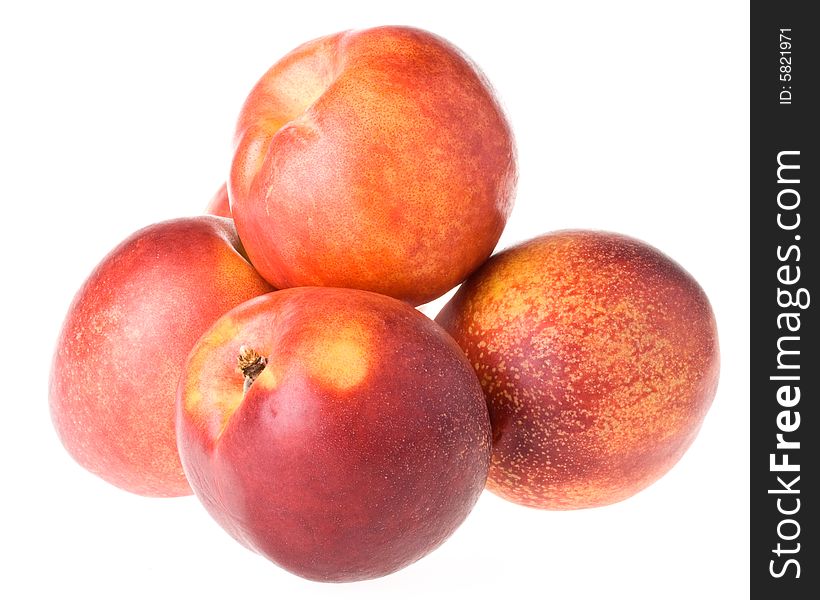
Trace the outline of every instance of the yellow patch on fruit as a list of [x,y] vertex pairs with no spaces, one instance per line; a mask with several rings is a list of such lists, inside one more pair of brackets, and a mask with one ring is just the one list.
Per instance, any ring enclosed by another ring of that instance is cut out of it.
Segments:
[[278,386],[280,379],[279,374],[277,373],[274,365],[268,363],[268,365],[253,382],[253,387],[260,388],[267,390],[273,390]]
[[492,319],[492,315],[497,314],[503,315],[503,319],[511,321],[531,310],[533,303],[532,299],[526,292],[514,286],[510,286],[507,277],[501,268],[499,272],[490,274],[482,284],[482,296],[478,309],[484,311],[488,319]]
[[[201,339],[195,350],[189,358],[189,365],[185,372],[189,374],[194,374],[198,377],[202,377],[205,373],[207,366],[206,361],[214,354],[214,350],[218,350],[223,346],[225,341],[233,339],[239,331],[232,319],[224,317],[216,322],[213,329]],[[204,399],[202,394],[196,387],[196,381],[192,381],[190,376],[185,386],[186,390],[184,408],[190,413],[201,412],[200,405]]]
[[213,429],[214,437],[217,438],[222,434],[230,418],[238,408],[244,399],[244,394],[241,390],[228,393],[222,393],[217,396],[210,399],[213,409],[214,421],[211,425]]
[[330,388],[342,391],[349,390],[363,381],[369,371],[370,338],[361,326],[346,324],[338,328],[331,328],[311,345],[306,361],[309,367],[311,375]]
[[227,355],[224,359],[234,365],[236,360],[234,345],[230,341],[236,339],[239,329],[232,319],[223,317],[215,324],[213,329],[201,339],[195,351],[189,358],[190,362],[185,372],[189,374],[184,389],[184,407],[187,413],[209,430],[213,438],[217,438],[222,432],[230,417],[242,402],[244,396],[242,388],[242,373],[230,371],[229,376],[237,380],[230,385],[220,386],[223,390],[236,389],[234,393],[203,394],[200,384],[204,384],[207,390],[208,382],[219,376],[219,372],[214,370],[222,368],[218,361],[213,361],[214,356],[226,355],[230,351],[230,359]]

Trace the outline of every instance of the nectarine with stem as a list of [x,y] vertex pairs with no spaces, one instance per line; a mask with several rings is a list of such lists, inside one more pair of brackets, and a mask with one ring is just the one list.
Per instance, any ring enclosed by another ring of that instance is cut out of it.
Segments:
[[330,288],[291,288],[251,300],[226,313],[204,334],[190,354],[177,393],[177,427],[180,456],[192,487],[211,515],[238,541],[295,574],[320,581],[349,581],[379,577],[410,564],[440,545],[466,517],[484,488],[490,456],[490,421],[478,379],[457,344],[434,322],[401,301],[371,292]]

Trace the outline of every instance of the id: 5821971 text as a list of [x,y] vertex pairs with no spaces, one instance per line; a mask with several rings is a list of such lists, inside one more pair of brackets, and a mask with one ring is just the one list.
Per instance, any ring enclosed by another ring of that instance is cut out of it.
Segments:
[[779,103],[782,105],[790,105],[792,101],[792,51],[791,28],[781,28],[779,38],[780,57],[779,62],[779,78],[781,85],[779,97]]

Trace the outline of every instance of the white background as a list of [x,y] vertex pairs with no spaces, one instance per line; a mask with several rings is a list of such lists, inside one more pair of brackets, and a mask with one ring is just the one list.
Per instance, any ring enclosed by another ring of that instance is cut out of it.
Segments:
[[[342,2],[283,2],[170,5],[163,3],[24,3],[0,9],[0,189],[2,200],[2,432],[0,438],[1,597],[9,598],[562,598],[742,598],[748,596],[749,264],[749,185],[748,4],[744,2],[390,2]],[[213,523],[193,497],[168,500],[146,499],[118,490],[80,469],[62,448],[53,431],[47,408],[47,374],[55,339],[71,297],[98,260],[130,232],[155,221],[199,212],[227,175],[235,116],[252,84],[274,61],[303,41],[346,28],[409,23],[442,34],[476,60],[497,89],[517,136],[521,176],[516,206],[499,248],[548,231],[567,227],[607,229],[642,238],[672,256],[698,279],[713,303],[720,331],[722,370],[718,395],[696,442],[670,474],[637,496],[611,507],[573,512],[547,512],[522,508],[485,493],[464,525],[441,548],[404,571],[376,581],[339,585],[302,581],[242,548]]]

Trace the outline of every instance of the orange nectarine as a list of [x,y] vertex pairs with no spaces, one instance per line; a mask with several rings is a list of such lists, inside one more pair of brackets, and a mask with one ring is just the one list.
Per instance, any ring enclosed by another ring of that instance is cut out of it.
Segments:
[[252,90],[239,115],[235,140],[236,147],[228,184],[232,210],[239,233],[256,269],[277,288],[312,285],[360,288],[383,293],[417,304],[432,300],[460,282],[492,253],[511,209],[516,178],[515,148],[509,125],[487,80],[463,53],[443,39],[425,31],[404,27],[384,27],[333,34],[301,45],[271,67]]

